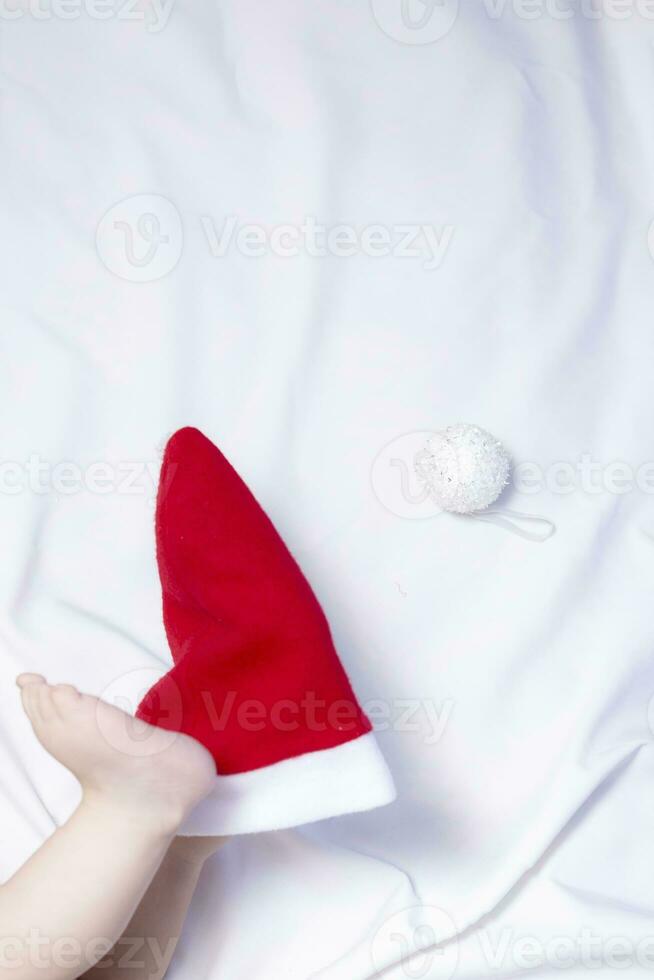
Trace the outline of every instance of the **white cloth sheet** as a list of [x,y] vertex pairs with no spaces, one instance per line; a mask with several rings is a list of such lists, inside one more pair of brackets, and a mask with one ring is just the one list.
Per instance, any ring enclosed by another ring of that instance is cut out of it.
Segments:
[[[378,737],[398,783],[399,802],[375,812],[235,841],[207,866],[170,980],[369,980],[387,966],[389,978],[582,977],[601,959],[628,977],[646,976],[654,964],[652,568],[654,549],[652,386],[654,265],[647,238],[654,211],[654,25],[644,2],[587,8],[517,3],[414,6],[383,0],[173,2],[171,6],[90,5],[3,7],[1,384],[0,602],[1,606],[0,873],[9,876],[72,808],[76,787],[38,746],[19,710],[12,677],[25,668],[100,694],[125,673],[137,681],[168,664],[153,551],[153,495],[161,440],[181,424],[197,425],[222,447],[268,509],[319,593],[359,696],[377,713]],[[441,515],[397,489],[419,434],[460,421],[480,424],[501,439],[524,474],[499,505],[551,519],[558,533],[541,545],[479,521]],[[399,963],[416,946],[453,934],[442,948]],[[336,231],[323,255],[315,225]]]

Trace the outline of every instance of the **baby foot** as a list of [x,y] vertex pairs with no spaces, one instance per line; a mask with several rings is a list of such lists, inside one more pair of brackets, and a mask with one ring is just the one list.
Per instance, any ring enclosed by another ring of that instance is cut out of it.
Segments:
[[41,675],[23,674],[17,678],[25,711],[40,742],[51,755],[70,770],[80,782],[86,799],[126,809],[132,814],[150,818],[173,833],[194,806],[210,792],[216,776],[215,765],[210,753],[192,737],[152,726],[95,697],[80,693],[75,687],[65,684],[49,685]]

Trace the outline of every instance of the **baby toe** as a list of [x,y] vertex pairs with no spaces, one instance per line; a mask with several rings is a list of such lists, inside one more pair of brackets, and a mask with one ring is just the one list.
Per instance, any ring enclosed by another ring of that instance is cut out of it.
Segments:
[[81,696],[77,689],[73,685],[65,684],[58,684],[51,687],[49,695],[53,706],[60,717],[65,718],[74,707],[80,702]]
[[21,699],[24,711],[33,725],[41,722],[40,704],[38,694],[35,685],[27,685],[21,688]]
[[72,697],[76,699],[80,697],[80,693],[75,686],[68,684],[57,684],[52,687],[53,697],[70,698]]
[[32,684],[42,684],[47,682],[44,676],[39,674],[26,672],[17,676],[16,683],[19,688],[23,689]]
[[48,723],[54,721],[57,717],[57,712],[53,698],[53,687],[47,683],[34,686],[35,695],[38,700],[38,709],[43,722]]

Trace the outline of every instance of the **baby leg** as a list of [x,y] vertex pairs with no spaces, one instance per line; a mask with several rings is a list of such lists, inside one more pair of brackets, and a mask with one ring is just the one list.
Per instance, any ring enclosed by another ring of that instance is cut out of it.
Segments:
[[121,935],[142,898],[187,813],[212,789],[216,769],[208,752],[194,740],[182,734],[174,735],[141,723],[136,737],[131,719],[120,710],[66,685],[49,686],[40,675],[22,675],[18,680],[26,713],[42,745],[77,777],[83,789],[82,802],[68,822],[56,831],[0,890],[0,978],[56,980],[73,980],[90,968]]

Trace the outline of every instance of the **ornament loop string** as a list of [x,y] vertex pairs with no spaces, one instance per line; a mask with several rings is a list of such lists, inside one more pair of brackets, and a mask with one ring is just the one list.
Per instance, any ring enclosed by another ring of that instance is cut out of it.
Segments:
[[[500,510],[489,510],[473,512],[466,516],[502,527],[514,534],[525,539],[541,543],[549,539],[556,531],[556,526],[554,522],[542,516],[505,509]],[[540,530],[525,528],[521,527],[516,521],[521,521],[529,525],[540,527]],[[509,518],[515,518],[515,522]]]

